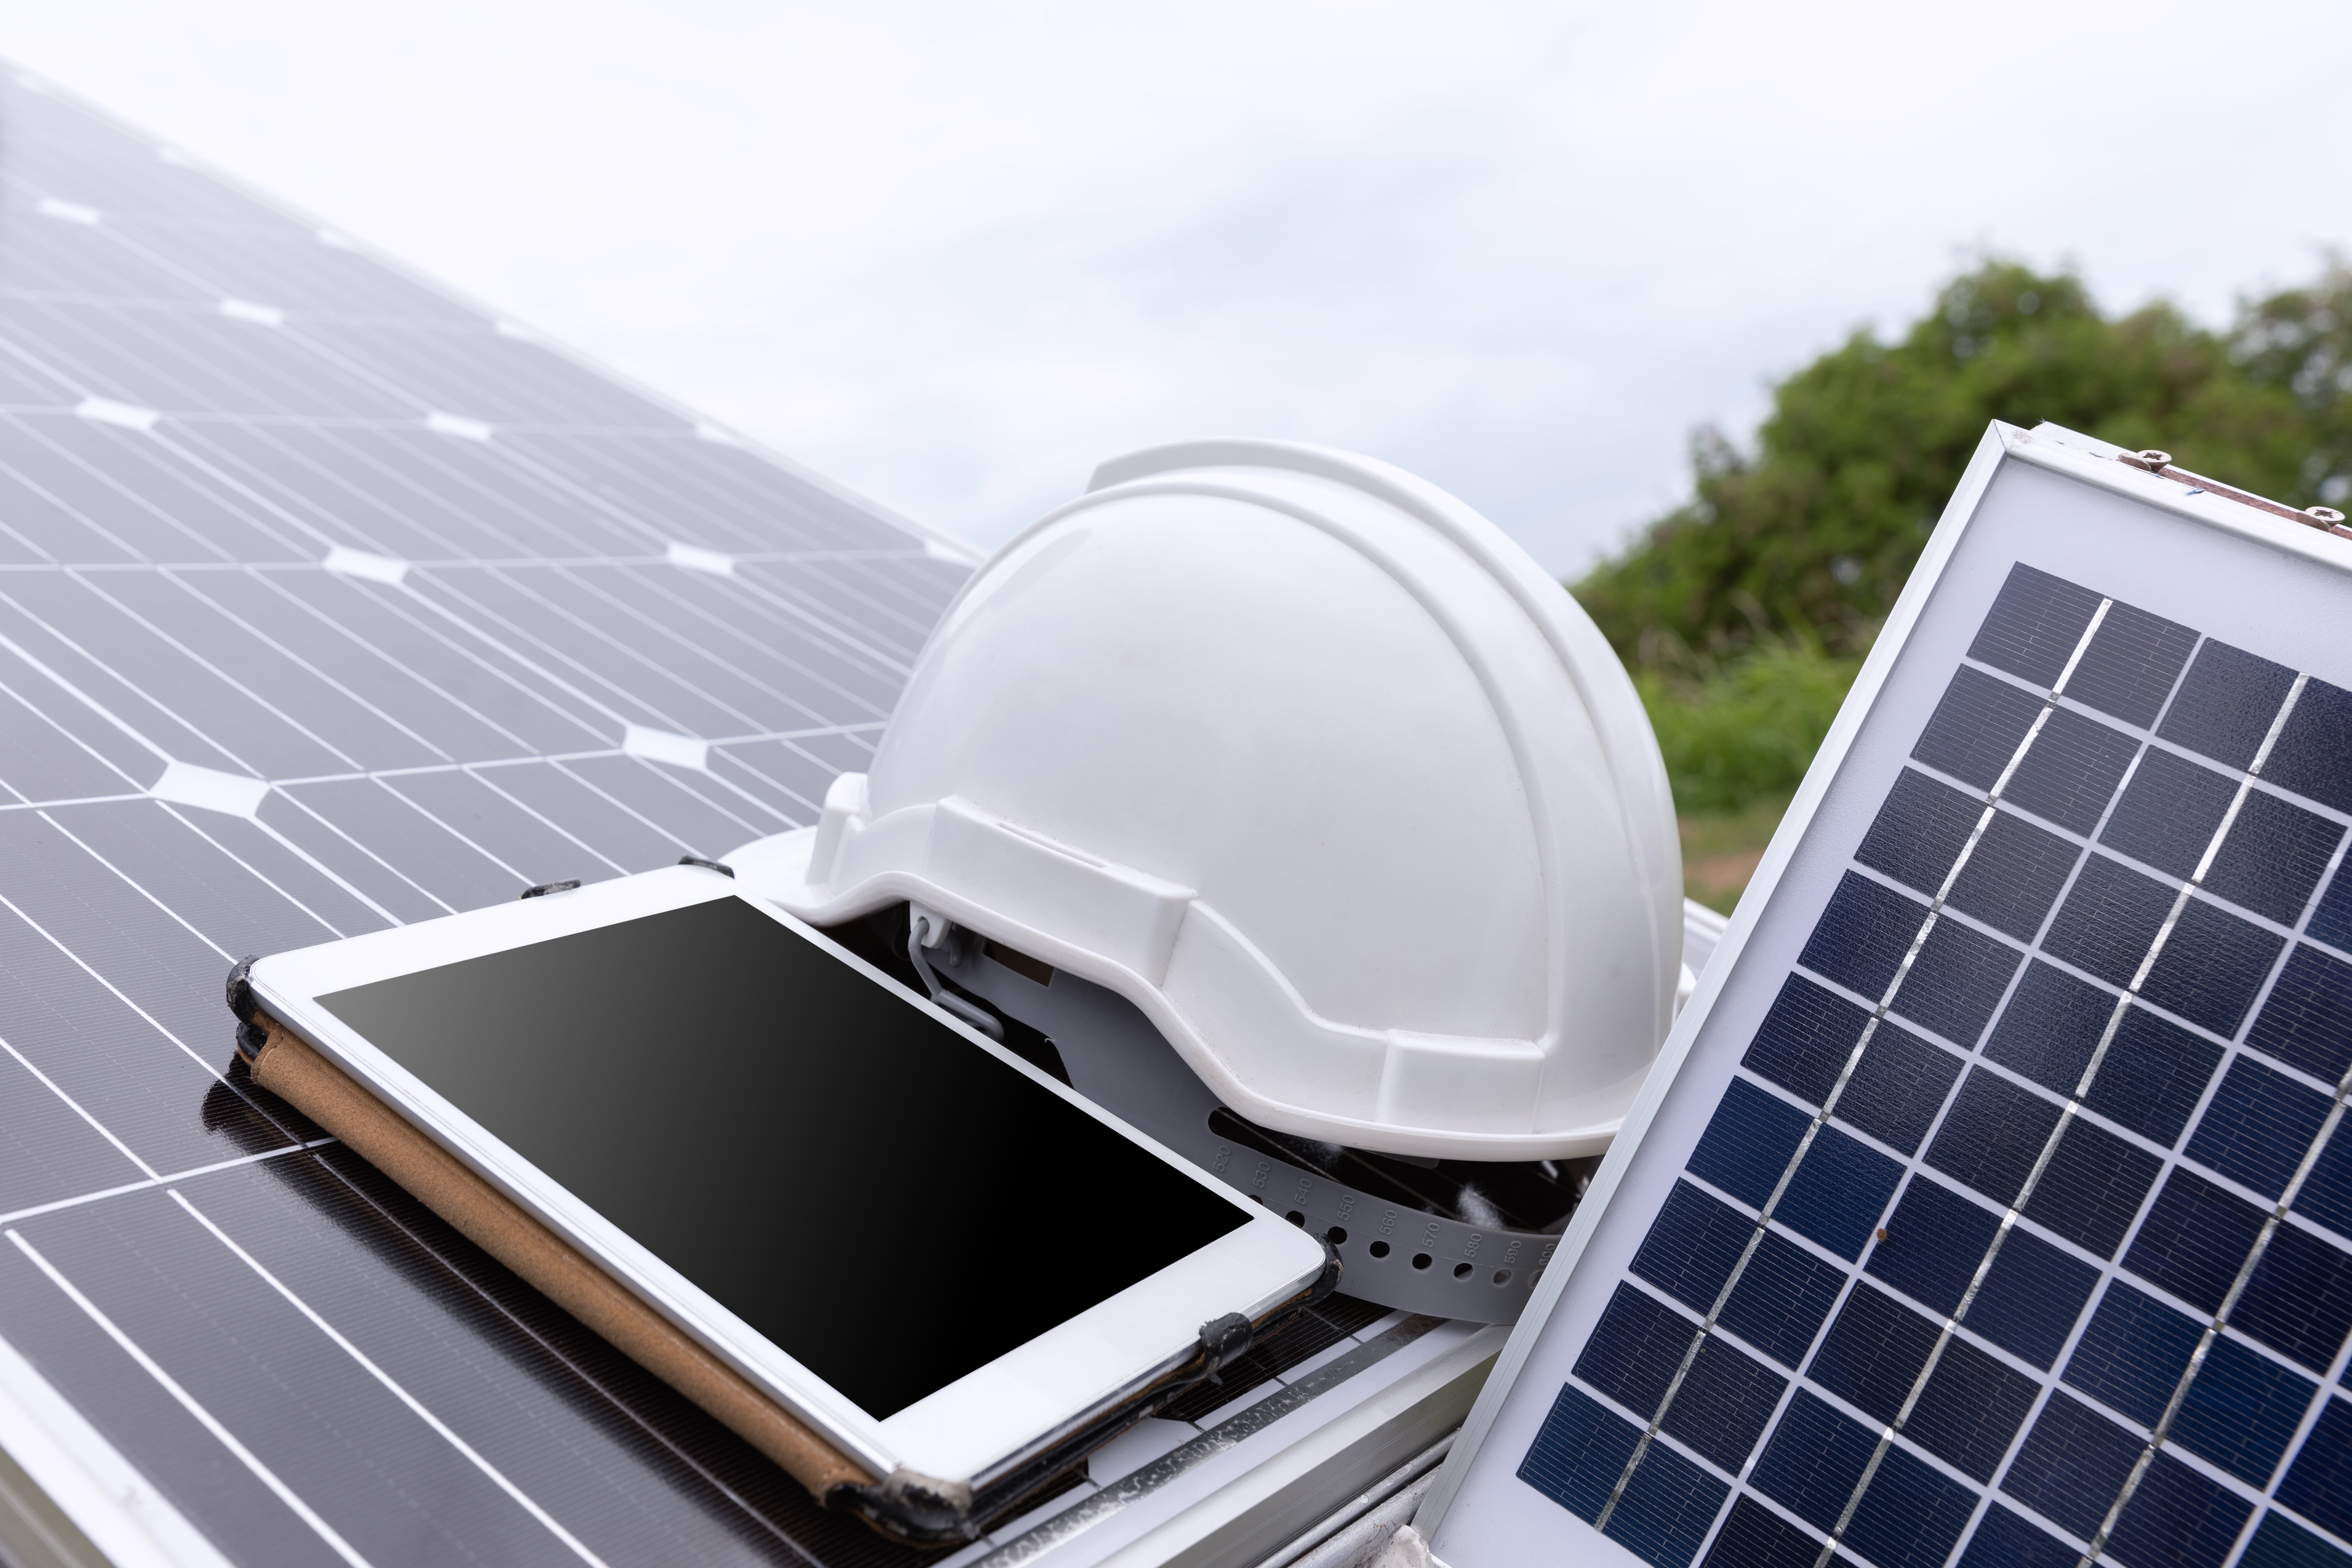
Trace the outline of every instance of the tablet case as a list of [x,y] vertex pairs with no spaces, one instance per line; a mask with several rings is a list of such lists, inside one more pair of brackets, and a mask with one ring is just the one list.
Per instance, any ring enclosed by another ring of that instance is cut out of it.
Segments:
[[1267,1331],[1336,1290],[1341,1268],[1337,1252],[1326,1242],[1326,1268],[1310,1287],[1255,1321],[1234,1312],[1202,1327],[1195,1353],[1182,1364],[1051,1441],[1002,1476],[979,1488],[905,1470],[877,1478],[714,1355],[259,1006],[247,979],[252,958],[229,972],[228,1002],[239,1023],[236,1043],[256,1083],[296,1108],[563,1310],[750,1443],[828,1507],[854,1513],[888,1535],[922,1545],[967,1542],[1060,1479],[1091,1451],[1228,1366]]

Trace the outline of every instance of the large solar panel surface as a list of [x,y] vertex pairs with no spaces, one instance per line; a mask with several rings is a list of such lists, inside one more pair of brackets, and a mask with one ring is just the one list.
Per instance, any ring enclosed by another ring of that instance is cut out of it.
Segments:
[[[2352,1564],[2352,1405],[2343,1384],[2352,1326],[2352,1131],[2341,1126],[2352,1072],[2352,662],[2339,649],[2347,580],[2207,530],[2202,559],[2149,522],[2114,518],[2115,498],[2011,464],[1935,595],[1554,1311],[1549,1331],[1437,1544],[1459,1568],[1496,1561],[1479,1509],[1553,1510],[1551,1533],[1650,1564]],[[2137,565],[2070,510],[2142,534]]]
[[[585,1331],[242,1076],[220,987],[230,961],[511,898],[534,882],[652,868],[811,821],[834,773],[863,765],[923,636],[970,566],[960,551],[575,362],[33,82],[0,72],[0,1368],[27,1364],[209,1542],[239,1563],[934,1562],[816,1508],[782,1472]],[[1341,1299],[1227,1372],[1223,1388],[1168,1415],[1204,1427],[1309,1355],[1370,1364],[1431,1330]],[[914,1235],[909,1216],[877,1215],[877,1235]]]

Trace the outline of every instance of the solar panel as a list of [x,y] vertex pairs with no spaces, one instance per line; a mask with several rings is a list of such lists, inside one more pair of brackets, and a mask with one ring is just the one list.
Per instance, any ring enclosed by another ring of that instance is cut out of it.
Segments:
[[2352,542],[2115,462],[2115,451],[2062,431],[1994,428],[1795,807],[1622,1147],[1612,1154],[1438,1489],[1433,1551],[1454,1568],[1545,1560],[1727,1564],[2352,1564],[2352,1132],[2342,1126],[2352,1079],[2352,654],[2342,636]]
[[[532,883],[647,869],[812,821],[835,773],[865,765],[917,648],[970,566],[969,552],[576,361],[53,92],[0,71],[0,1447],[57,1442],[177,1561],[254,1563],[643,1562],[938,1563],[818,1509],[779,1470],[558,1310],[243,1076],[220,997],[231,961],[512,898]],[[1152,1489],[1201,1486],[1325,1417],[1458,1352],[1472,1331],[1338,1300],[1227,1372],[1223,1387],[1156,1425],[1151,1463],[1110,1485],[1105,1473],[950,1561],[1092,1561],[1170,1515]],[[918,1221],[877,1214],[877,1258],[921,1288]],[[1433,1440],[1461,1407],[1433,1394],[1420,1441]]]

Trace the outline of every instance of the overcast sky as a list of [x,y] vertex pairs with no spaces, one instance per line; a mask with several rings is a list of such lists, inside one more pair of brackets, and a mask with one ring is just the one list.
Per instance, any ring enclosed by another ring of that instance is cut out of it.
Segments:
[[1779,375],[1865,322],[1906,321],[1948,272],[1984,247],[2081,268],[2110,305],[2163,293],[2219,321],[2238,292],[2309,276],[2325,247],[2352,243],[2352,7],[2326,4],[1539,5],[1341,3],[758,5],[704,0],[408,0],[375,7],[271,0],[0,0],[0,52],[475,295],[908,513],[987,545],[1079,489],[1097,460],[1144,445],[1205,435],[1276,436],[1348,446],[1412,468],[1486,511],[1553,570],[1570,574],[1681,493],[1687,429],[1708,419],[1746,436]]

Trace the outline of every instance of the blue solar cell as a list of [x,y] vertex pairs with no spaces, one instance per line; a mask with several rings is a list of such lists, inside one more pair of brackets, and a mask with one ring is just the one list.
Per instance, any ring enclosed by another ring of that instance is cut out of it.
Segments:
[[2100,844],[2184,880],[2192,875],[2223,820],[2238,787],[2236,779],[2159,748],[2150,748],[2143,756],[2098,837]]
[[1684,1181],[1678,1180],[1633,1260],[1631,1270],[1703,1316],[1709,1311],[1756,1226],[1755,1220]]
[[2273,1511],[2265,1515],[2240,1561],[2240,1568],[2352,1568],[2352,1555],[2342,1552],[2284,1516]]
[[1985,1047],[1986,1057],[2065,1097],[2074,1094],[2116,1005],[2114,994],[2038,960],[2031,964],[2019,984]]
[[1984,1030],[2022,958],[2021,952],[1995,939],[1947,918],[1938,921],[1920,949],[1893,1004],[1893,1010],[1964,1046],[1972,1046]]
[[1698,1326],[1630,1284],[1620,1283],[1575,1364],[1574,1373],[1580,1380],[1644,1419],[1653,1417],[1697,1333]]
[[2286,942],[2284,939],[2200,897],[2191,897],[2141,987],[2140,996],[2224,1037],[2234,1035]]
[[2042,944],[2047,952],[2118,987],[2128,987],[2176,900],[2177,889],[2101,855],[2091,855],[2060,909]]
[[1868,1284],[1857,1284],[1805,1373],[1811,1383],[1836,1394],[1880,1423],[1891,1423],[1898,1414],[1939,1335],[1938,1323]]
[[1990,1244],[1999,1216],[1930,1180],[1913,1179],[1885,1226],[1887,1237],[1874,1247],[1864,1270],[1940,1314],[1952,1312]]
[[2054,902],[2080,852],[2074,843],[2006,810],[1998,810],[1953,885],[1948,904],[2021,941],[2031,941]]
[[1854,857],[1858,862],[1932,897],[1937,893],[1986,808],[1983,801],[1907,768],[1902,771]]
[[2340,1396],[2330,1397],[2276,1491],[2277,1500],[2340,1538],[2352,1536],[2352,1405]]
[[1744,1494],[1737,1500],[1706,1561],[1706,1568],[1813,1568],[1820,1557],[1822,1542]]
[[2352,693],[2315,679],[2308,681],[2264,766],[2264,776],[2281,786],[2341,810],[2352,811]]
[[1927,1153],[1927,1162],[2006,1207],[2015,1199],[2059,1119],[2061,1108],[2042,1096],[1979,1067],[1971,1070]]
[[1999,1489],[2072,1532],[2086,1539],[2098,1530],[2145,1446],[2143,1440],[2061,1392],[2053,1394]]
[[2144,1426],[2153,1427],[2169,1403],[2203,1333],[2204,1325],[2172,1306],[2119,1279],[2112,1281],[2062,1373],[2063,1382]]
[[2294,1211],[2331,1228],[2340,1236],[2352,1239],[2352,1122],[2346,1122],[2332,1134],[2293,1205]]
[[1990,790],[2007,766],[2044,704],[2041,698],[1973,668],[1962,667],[1956,673],[1911,754],[1916,760],[1980,789]]
[[1791,1369],[1799,1364],[1843,1285],[1846,1275],[1834,1266],[1777,1234],[1767,1234],[1752,1257],[1718,1320],[1720,1326]]
[[1604,1533],[1656,1568],[1688,1568],[1730,1489],[1727,1485],[1664,1444],[1654,1444],[1633,1477]]
[[2269,1197],[2277,1198],[2300,1164],[2329,1111],[2330,1099],[2251,1057],[2240,1057],[2225,1075],[2187,1148],[2189,1157]]
[[1890,1022],[1882,1022],[1837,1103],[1835,1116],[1908,1154],[1916,1152],[1960,1070],[1960,1058]]
[[1834,1528],[1877,1443],[1876,1432],[1843,1415],[1816,1395],[1801,1388],[1759,1459],[1750,1484],[1759,1491],[1824,1531]]
[[2329,1083],[2338,1083],[2352,1068],[2352,966],[2313,948],[2300,943],[2288,959],[2262,1012],[2247,1035],[2248,1045]]
[[2100,1127],[2077,1119],[2062,1134],[2059,1146],[2022,1210],[2025,1215],[2102,1258],[2112,1258],[2160,1169],[2159,1159]]
[[1960,1559],[1958,1568],[2075,1568],[2081,1552],[2001,1506],[1990,1507]]
[[1572,1385],[1564,1385],[1517,1473],[1521,1480],[1590,1523],[1607,1502],[1641,1437],[1643,1430]]
[[1957,1336],[1947,1346],[1904,1431],[1914,1442],[1980,1482],[1989,1482],[2040,1390],[2036,1381]]
[[2066,696],[2145,729],[2154,722],[2198,639],[2196,631],[2119,602],[2110,608],[2067,684]]
[[[2021,1440],[2040,1384],[1982,1342],[2048,1370],[2065,1348],[2103,1276],[2068,1247],[2111,1258],[2139,1222],[2122,1266],[2158,1292],[2113,1279],[2063,1370],[2064,1384],[2145,1427],[2175,1395],[2210,1314],[2238,1279],[2264,1220],[2260,1206],[2108,1130],[2118,1125],[2275,1199],[2319,1132],[2328,1097],[2250,1055],[2214,1087],[2222,1057],[2289,942],[2225,903],[2289,927],[2303,916],[2345,837],[2339,826],[2264,787],[2248,793],[2192,895],[2019,816],[2027,812],[2178,879],[2194,873],[2240,782],[2063,705],[2053,707],[1994,807],[1920,771],[1904,769],[1854,855],[1863,868],[1924,896],[1950,878],[1949,918],[1929,926],[1923,899],[1849,870],[1822,912],[1799,963],[1840,990],[1792,973],[1741,1058],[1749,1073],[1833,1114],[1790,1171],[1810,1117],[1752,1080],[1734,1079],[1689,1161],[1694,1177],[1759,1208],[1788,1172],[1774,1218],[1886,1287],[1856,1286],[1829,1322],[1846,1280],[1835,1265],[1779,1234],[1763,1234],[1664,1422],[1660,1475],[1632,1487],[1608,1532],[1649,1561],[1686,1563],[1726,1492],[1687,1452],[1734,1474],[1758,1447],[1751,1486],[1822,1531],[1834,1528],[1879,1433],[1801,1388],[1775,1431],[1769,1418],[1791,1368],[1876,1423],[1895,1417],[1972,1278],[1985,1274],[1850,1521],[1841,1547],[1870,1564],[2072,1564],[2079,1552],[2026,1513],[1994,1506],[1963,1548],[1976,1492],[2016,1452],[2000,1489],[2060,1529],[2088,1538],[2115,1502],[2146,1441],[2075,1397],[2056,1394]],[[2336,1401],[2321,1424],[2341,1474],[2289,1450],[2318,1385],[2256,1346],[2323,1373],[2352,1330],[2352,1251],[2291,1225],[2274,1231],[2174,1415],[2173,1441],[2257,1490],[2284,1466],[2281,1502],[2339,1531],[2315,1511],[2352,1485],[2352,1407]],[[2113,605],[2069,680],[2067,701],[2116,717],[2232,768],[2249,762],[2293,677],[2276,666],[2127,605]],[[2221,1565],[2247,1535],[2254,1503],[2174,1453],[2148,1463],[2108,1545],[2116,1562]],[[2352,1068],[2352,963],[2298,944],[2246,1035],[2248,1048],[2332,1082]],[[1966,668],[1956,673],[1912,755],[1921,765],[1983,790],[1994,784],[2042,709],[2034,693]],[[1714,1306],[1755,1222],[1687,1183],[1676,1183],[1633,1269],[1698,1314]],[[2051,680],[2087,623],[2090,591],[2019,567],[1971,655],[2020,679]],[[1695,1322],[1623,1286],[1579,1360],[1578,1376],[1633,1405],[1655,1398],[1693,1339]],[[2351,807],[2352,695],[2310,682],[2262,782]],[[1706,1559],[1713,1564],[1813,1563],[1822,1539],[1752,1499],[1740,1500]],[[2296,1212],[2352,1237],[2352,1132],[2310,1171]],[[2283,1515],[2269,1517],[2244,1555],[2252,1568],[2350,1559]],[[1605,1435],[1563,1394],[1546,1427],[1556,1452],[1631,1453],[1631,1435]],[[2352,948],[2352,868],[2308,917],[2314,940]],[[1916,1178],[1845,1130],[1911,1155],[1933,1129],[1926,1163],[1980,1195]],[[1999,1009],[1985,1056],[2050,1094],[1967,1063],[1939,1042],[1974,1043]],[[2027,943],[2043,923],[2051,963],[2032,963],[2001,1009],[2023,954],[1983,928]],[[1868,1006],[1901,973],[1900,988],[1861,1052]],[[2055,963],[2122,989],[2146,963],[2143,1007]],[[2014,1201],[2036,1229],[1999,1230],[1999,1208]],[[2061,1102],[2079,1088],[2095,1119],[2063,1120]],[[2095,1079],[2082,1077],[2112,1026]]]
[[1969,648],[1968,657],[2011,672],[2041,687],[2052,687],[2064,668],[2099,603],[2099,594],[2020,563],[2013,565]]
[[2229,645],[2209,640],[2200,648],[2158,731],[2162,737],[2237,769],[2250,763],[2294,680],[2294,671]]
[[1664,1430],[1724,1470],[1737,1474],[1753,1450],[1787,1385],[1787,1379],[1712,1334],[1702,1346],[1662,1426]]
[[2257,1489],[2266,1486],[2317,1390],[2316,1384],[2225,1335],[2214,1342],[2189,1389],[2171,1431],[2172,1437]]
[[1947,1561],[1973,1511],[1979,1494],[1972,1489],[1951,1479],[1898,1446],[1886,1452],[1842,1539],[1861,1556],[1884,1568],[1938,1568]]
[[2032,1363],[2046,1369],[2052,1364],[2098,1279],[2098,1269],[2038,1237],[2014,1226],[2008,1234],[1965,1320],[1972,1331]]
[[2164,1146],[2173,1146],[2192,1114],[2222,1055],[2222,1047],[2142,1007],[2131,1006],[2125,1014],[2084,1102],[2091,1109]]
[[2084,714],[2063,708],[2053,711],[2014,773],[2003,795],[2004,800],[2079,835],[2088,836],[2095,826],[2140,745],[2135,739]]
[[1823,1127],[1817,1134],[1773,1215],[1791,1229],[1850,1260],[1858,1257],[1878,1224],[1903,1171],[1900,1164],[1833,1127]]
[[2352,1254],[2293,1225],[2282,1225],[2273,1234],[2231,1317],[2231,1325],[2319,1373],[2328,1368],[2352,1328]]
[[2339,868],[2306,925],[2306,932],[2315,939],[2343,950],[2352,950],[2352,865]]
[[1847,872],[1826,906],[1799,960],[1804,966],[1874,1001],[1881,998],[1927,916],[1926,905],[1856,873]]
[[1744,1066],[1818,1106],[1824,1102],[1868,1020],[1868,1011],[1803,977],[1793,974],[1788,978],[1743,1058]]
[[2343,828],[2328,819],[2256,789],[2248,794],[2202,885],[2213,893],[2286,925],[2295,924],[2343,835]]
[[2113,1556],[2126,1563],[2158,1563],[2189,1568],[2221,1568],[2244,1527],[2254,1505],[2168,1452],[2159,1451],[2150,1464],[2116,1524],[2109,1544]]
[[1689,1161],[1689,1171],[1751,1206],[1760,1208],[1772,1194],[1811,1120],[1805,1113],[1741,1079],[1732,1080]]
[[2218,1310],[2262,1227],[2263,1215],[2257,1208],[2185,1168],[2173,1169],[2123,1262],[2126,1268],[2207,1313]]

